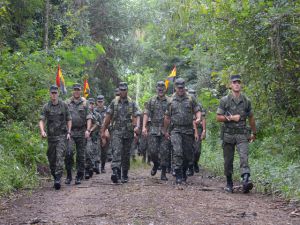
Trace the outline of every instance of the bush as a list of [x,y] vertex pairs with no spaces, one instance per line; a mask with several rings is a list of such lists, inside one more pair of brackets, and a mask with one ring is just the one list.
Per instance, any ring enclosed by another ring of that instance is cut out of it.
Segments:
[[38,184],[37,164],[46,164],[46,146],[45,142],[41,142],[40,138],[37,131],[32,131],[21,122],[15,122],[10,124],[6,124],[4,128],[0,132],[0,178],[0,195],[5,194],[17,189],[24,188],[30,188]]

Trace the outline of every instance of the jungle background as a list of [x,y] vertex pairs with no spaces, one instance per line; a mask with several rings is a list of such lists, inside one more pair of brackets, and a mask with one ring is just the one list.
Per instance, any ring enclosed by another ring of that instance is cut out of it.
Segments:
[[[203,144],[203,152],[200,165],[220,176],[223,172],[223,158],[219,134],[220,126],[215,119],[215,114],[220,98],[228,93],[228,80],[231,74],[241,73],[243,81],[243,90],[252,102],[258,129],[257,140],[250,145],[250,164],[252,171],[252,178],[258,191],[288,198],[300,199],[300,120],[299,116],[300,104],[300,1],[272,0],[150,0],[146,1],[134,0],[1,0],[0,5],[0,183],[0,195],[6,195],[18,189],[33,188],[39,185],[40,175],[37,168],[47,164],[46,155],[46,142],[41,140],[38,128],[38,121],[41,108],[49,99],[49,85],[54,84],[58,64],[60,64],[67,87],[68,93],[60,96],[65,99],[71,96],[72,84],[76,82],[83,83],[83,79],[87,77],[91,88],[90,97],[95,97],[99,94],[105,95],[107,104],[112,100],[113,92],[119,81],[127,81],[129,85],[129,95],[136,99],[142,110],[145,101],[155,93],[155,85],[158,80],[165,80],[175,65],[177,69],[177,76],[185,79],[188,87],[197,90],[197,95],[207,112],[207,137]],[[235,160],[235,179],[239,179],[238,170],[238,160]]]

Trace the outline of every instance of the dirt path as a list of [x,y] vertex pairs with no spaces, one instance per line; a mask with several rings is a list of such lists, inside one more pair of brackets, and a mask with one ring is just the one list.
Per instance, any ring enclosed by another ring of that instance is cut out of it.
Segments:
[[6,202],[2,199],[0,207],[0,224],[263,224],[300,224],[300,216],[293,217],[294,207],[262,195],[253,193],[246,195],[240,193],[228,194],[223,191],[223,183],[202,172],[188,179],[188,184],[179,186],[174,184],[174,178],[168,175],[170,181],[164,182],[160,181],[158,175],[150,178],[149,169],[135,169],[130,171],[130,180],[128,184],[118,185],[113,185],[110,180],[111,171],[107,169],[108,173],[97,175],[77,187],[73,184],[69,186],[63,185],[61,191],[55,191],[52,187],[52,182],[48,182],[41,188],[31,194],[27,194],[15,200]]

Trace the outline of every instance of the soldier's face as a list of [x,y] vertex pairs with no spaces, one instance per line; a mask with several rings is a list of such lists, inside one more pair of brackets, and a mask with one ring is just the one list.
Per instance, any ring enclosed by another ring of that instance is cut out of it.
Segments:
[[157,94],[161,97],[165,95],[165,89],[163,88],[157,88]]
[[81,89],[75,89],[74,88],[73,93],[74,98],[79,98],[81,95]]
[[120,97],[123,98],[127,97],[127,89],[120,89]]
[[232,91],[237,92],[241,91],[241,81],[237,80],[236,81],[232,81],[231,83],[231,87]]
[[102,106],[103,108],[104,102],[105,101],[99,101],[98,99],[97,104],[97,106],[101,108]]
[[50,93],[50,97],[52,101],[53,101],[57,100],[59,95],[58,92],[54,91],[53,91],[51,92]]
[[89,103],[89,107],[91,111],[92,109],[93,111],[95,103]]
[[176,93],[180,96],[184,95],[185,91],[184,87],[176,87],[175,90],[176,88]]

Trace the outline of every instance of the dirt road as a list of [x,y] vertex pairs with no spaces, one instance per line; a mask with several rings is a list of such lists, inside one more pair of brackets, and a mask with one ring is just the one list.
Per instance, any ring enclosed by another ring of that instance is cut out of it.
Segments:
[[170,181],[164,182],[160,181],[158,173],[154,178],[149,175],[150,169],[140,168],[130,170],[130,180],[128,184],[113,185],[110,180],[111,170],[107,169],[108,173],[96,175],[91,179],[78,186],[73,184],[69,186],[63,185],[61,191],[55,191],[52,187],[52,182],[47,182],[39,189],[31,193],[27,193],[16,199],[8,201],[2,198],[0,208],[0,224],[263,224],[300,224],[300,218],[297,213],[295,206],[256,193],[244,194],[240,193],[228,194],[223,191],[223,182],[203,172],[188,179],[187,185],[174,185],[174,178],[168,175]]

